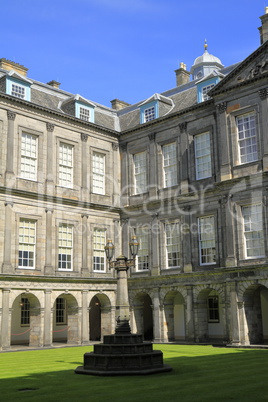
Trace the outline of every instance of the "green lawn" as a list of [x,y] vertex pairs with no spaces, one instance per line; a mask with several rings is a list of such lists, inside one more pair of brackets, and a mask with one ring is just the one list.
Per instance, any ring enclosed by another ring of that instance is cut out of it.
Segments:
[[75,374],[74,369],[78,366],[83,364],[83,354],[93,349],[90,347],[73,347],[33,351],[23,351],[7,353],[0,353],[0,401],[10,402],[17,401],[22,402],[26,401],[93,402],[129,402],[133,401],[142,402],[177,402],[201,402],[252,401],[257,402],[268,401],[268,350],[254,349],[239,349],[217,348],[211,346],[155,345],[153,349],[161,349],[164,354],[165,363],[169,364],[174,370],[170,373],[156,374],[148,376],[102,377]]

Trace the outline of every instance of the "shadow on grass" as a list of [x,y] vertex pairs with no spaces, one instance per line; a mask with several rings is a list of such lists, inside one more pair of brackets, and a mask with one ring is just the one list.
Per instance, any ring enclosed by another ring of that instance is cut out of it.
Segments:
[[[65,361],[66,369],[57,371],[45,371],[40,373],[42,366],[42,359],[40,363],[39,372],[16,378],[16,371],[13,378],[0,379],[0,401],[56,401],[71,402],[83,400],[93,402],[120,401],[129,402],[136,401],[140,402],[163,401],[199,402],[254,401],[268,401],[268,391],[267,370],[268,350],[253,350],[237,349],[232,351],[221,348],[202,349],[202,347],[196,348],[197,353],[189,353],[190,348],[180,348],[177,344],[175,348],[169,347],[163,348],[165,362],[173,368],[173,372],[146,376],[101,377],[75,374],[74,370],[78,365],[82,365],[83,353],[80,361]],[[62,362],[62,360],[53,360],[52,365]]]

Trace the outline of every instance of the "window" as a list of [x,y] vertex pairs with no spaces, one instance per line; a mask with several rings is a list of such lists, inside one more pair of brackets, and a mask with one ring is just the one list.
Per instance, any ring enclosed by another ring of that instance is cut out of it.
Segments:
[[80,106],[79,113],[79,118],[85,121],[90,121],[90,109],[83,107]]
[[72,270],[72,266],[73,244],[73,225],[67,224],[63,224],[63,223],[59,225],[59,231],[58,242],[59,246],[58,255],[58,269],[61,270]]
[[63,298],[58,297],[56,300],[56,324],[65,324],[67,323],[66,306],[66,300]]
[[211,264],[215,264],[216,256],[215,239],[214,216],[205,216],[207,217],[202,217],[198,219],[199,244],[200,265]]
[[29,326],[30,324],[30,303],[28,299],[26,298],[21,298],[21,304],[20,302],[21,308],[21,325],[25,326]]
[[158,113],[159,109],[158,100],[152,100],[152,101],[147,103],[140,106],[140,122],[141,124],[144,123],[151,121],[157,118],[158,118]]
[[143,228],[138,228],[136,231],[136,235],[138,240],[140,244],[138,253],[137,258],[137,267],[138,271],[145,270],[149,269],[149,260],[148,256],[149,252],[148,247],[148,236],[147,229],[143,230]]
[[73,185],[73,146],[65,143],[60,143],[59,148],[59,185],[65,187],[72,187]]
[[204,86],[202,89],[202,95],[203,101],[205,101],[211,98],[208,96],[208,92],[216,85],[214,84],[210,84],[212,85]]
[[36,236],[36,221],[28,219],[20,219],[19,224],[19,268],[34,269],[35,265],[35,258]]
[[196,174],[196,178],[197,180],[209,177],[211,177],[212,173],[211,162],[211,158],[210,137],[210,133],[202,133],[204,134],[196,135],[194,138],[195,156]]
[[104,229],[95,228],[94,230],[93,243],[93,270],[95,271],[99,271],[104,272],[105,270],[105,249],[104,249],[106,242],[106,230]]
[[25,87],[21,86],[22,85],[14,84],[12,82],[11,87],[11,95],[12,95],[19,98],[24,99],[25,99]]
[[164,187],[169,187],[173,186],[177,184],[177,160],[176,143],[172,143],[170,144],[164,145],[162,148],[163,158],[164,180]]
[[100,194],[105,194],[105,155],[97,152],[93,152],[93,164],[92,168],[93,176],[93,193]]
[[169,223],[165,225],[166,239],[166,248],[167,262],[167,266],[168,268],[179,267],[181,263],[181,259],[180,238],[180,230],[179,223]]
[[209,296],[208,299],[208,322],[219,322],[219,305],[218,296]]
[[263,222],[262,215],[262,205],[260,204],[253,205],[247,206],[242,207],[243,222],[244,236],[244,240],[245,258],[251,258],[262,257],[265,255],[264,246]]
[[21,140],[21,159],[20,174],[22,178],[32,180],[36,180],[37,178],[37,146],[38,140],[36,136],[26,133],[22,133]]
[[134,155],[134,173],[135,189],[135,193],[138,194],[145,193],[147,190],[147,168],[146,161],[147,163],[146,156],[146,152],[142,152]]
[[248,114],[239,117],[238,116],[236,120],[238,132],[238,141],[239,147],[240,163],[242,164],[252,162],[258,159],[257,141],[256,128],[256,119],[254,114]]
[[155,107],[153,106],[151,107],[150,107],[144,110],[144,122],[147,122],[155,119]]

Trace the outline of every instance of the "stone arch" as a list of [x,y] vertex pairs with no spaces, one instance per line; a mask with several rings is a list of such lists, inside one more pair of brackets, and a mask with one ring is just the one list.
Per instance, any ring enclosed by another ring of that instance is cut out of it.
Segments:
[[165,295],[163,301],[164,323],[163,331],[164,331],[163,338],[164,336],[164,341],[185,340],[186,335],[185,328],[185,299],[179,291],[175,290],[169,290]]
[[43,346],[43,330],[41,316],[41,304],[39,298],[31,292],[24,292],[13,295],[12,309],[11,324],[11,336],[10,341],[11,345],[18,344],[27,345],[33,347],[38,347]]
[[132,325],[132,331],[142,334],[145,340],[151,340],[154,338],[153,323],[152,299],[148,291],[141,291],[136,293],[132,300],[131,306],[134,314],[134,321]]
[[[239,303],[240,311],[241,342],[245,344],[261,344],[268,341],[268,289],[264,284],[259,283],[249,282],[247,287],[243,286],[243,291],[242,302]],[[241,293],[242,289],[240,289],[239,296],[239,300],[241,300]]]
[[111,302],[109,298],[106,294],[102,293],[97,293],[91,298],[89,306],[89,337],[91,341],[96,341],[102,339],[104,335],[108,335],[112,333],[111,320]]
[[227,339],[226,331],[226,320],[225,301],[221,286],[210,287],[204,286],[200,287],[195,292],[195,299],[194,308],[196,328],[196,341],[199,342],[221,343]]
[[80,331],[81,331],[78,312],[78,304],[77,300],[75,296],[68,292],[62,293],[57,292],[54,296],[53,313],[53,343],[58,342],[65,343],[80,344]]

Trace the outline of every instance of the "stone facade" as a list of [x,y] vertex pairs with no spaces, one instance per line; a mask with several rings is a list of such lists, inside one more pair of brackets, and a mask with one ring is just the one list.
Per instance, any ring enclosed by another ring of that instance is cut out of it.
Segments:
[[[246,345],[268,341],[267,194],[268,149],[267,130],[268,100],[268,43],[263,36],[260,47],[241,63],[223,68],[219,59],[208,54],[207,47],[191,69],[192,74],[200,74],[197,80],[183,80],[182,84],[162,94],[155,94],[135,105],[119,101],[121,108],[108,108],[47,84],[26,80],[31,84],[32,98],[28,100],[22,97],[25,75],[21,76],[21,88],[12,87],[14,92],[8,93],[12,80],[12,63],[0,65],[0,77],[0,258],[0,348],[7,351],[13,344],[24,344],[34,347],[49,346],[56,342],[87,344],[113,332],[115,327],[116,282],[114,270],[109,270],[102,251],[106,240],[111,238],[116,247],[115,254],[129,256],[128,243],[135,233],[141,244],[135,267],[129,273],[130,318],[132,331],[157,342],[212,342]],[[76,99],[94,108],[94,122],[81,119],[76,113]],[[208,80],[209,96],[203,90]],[[20,86],[20,74],[17,70],[16,81]]]

